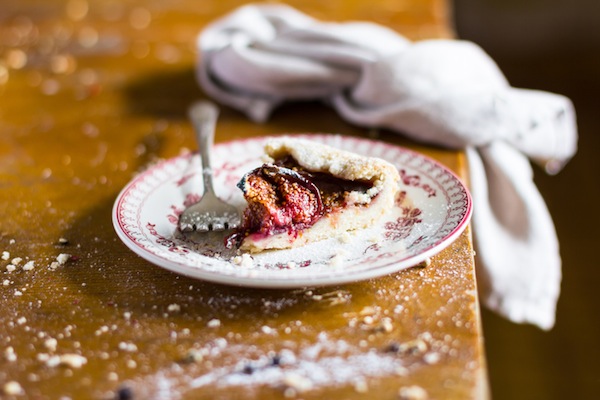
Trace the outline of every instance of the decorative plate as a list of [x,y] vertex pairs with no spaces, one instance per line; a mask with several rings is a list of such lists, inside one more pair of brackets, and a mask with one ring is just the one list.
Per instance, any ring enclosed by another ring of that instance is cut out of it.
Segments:
[[[376,226],[294,249],[270,251],[252,255],[226,249],[223,244],[226,233],[193,234],[186,237],[177,230],[178,217],[186,206],[195,202],[201,197],[202,179],[199,155],[187,154],[161,162],[135,177],[118,195],[113,210],[113,224],[120,239],[133,251],[150,262],[172,271],[192,277],[214,282],[252,287],[289,288],[338,284],[378,277],[416,265],[439,252],[455,240],[465,228],[471,216],[472,204],[469,192],[457,177],[445,167],[427,157],[401,147],[373,140],[335,135],[295,135],[361,154],[382,158],[394,164],[400,172],[401,187],[393,210]],[[263,137],[216,144],[213,150],[214,188],[220,197],[243,209],[245,202],[236,184],[244,173],[262,164],[263,146],[267,138]]]

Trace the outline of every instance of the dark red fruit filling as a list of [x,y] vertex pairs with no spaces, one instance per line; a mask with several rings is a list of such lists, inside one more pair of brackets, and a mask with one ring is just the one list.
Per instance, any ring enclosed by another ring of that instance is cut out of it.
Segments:
[[325,214],[337,208],[345,206],[345,196],[350,191],[365,191],[372,187],[371,182],[359,182],[340,179],[324,173],[312,173],[301,168],[293,158],[288,157],[273,164],[266,164],[246,174],[237,185],[243,192],[248,205],[243,214],[241,227],[225,240],[228,247],[239,246],[244,237],[250,234],[257,234],[267,236],[284,232],[295,234],[311,226]]

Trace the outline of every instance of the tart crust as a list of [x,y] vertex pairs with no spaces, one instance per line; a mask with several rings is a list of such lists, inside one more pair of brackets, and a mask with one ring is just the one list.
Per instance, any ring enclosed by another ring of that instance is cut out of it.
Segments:
[[[363,156],[304,139],[282,137],[268,141],[265,146],[267,162],[263,167],[268,167],[286,159],[292,159],[302,171],[328,176],[329,175],[334,179],[361,183],[363,190],[354,190],[344,191],[343,206],[327,209],[309,226],[297,227],[267,234],[254,232],[246,226],[244,231],[240,232],[241,239],[240,249],[254,253],[270,249],[281,249],[298,247],[308,243],[342,235],[349,231],[370,227],[393,207],[395,196],[399,187],[399,175],[397,170],[392,164],[379,158]],[[247,195],[246,200],[251,201]]]

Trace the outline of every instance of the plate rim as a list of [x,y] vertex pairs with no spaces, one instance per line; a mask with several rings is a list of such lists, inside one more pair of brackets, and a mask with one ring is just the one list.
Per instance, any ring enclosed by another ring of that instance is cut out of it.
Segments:
[[119,219],[120,206],[124,200],[124,195],[138,183],[151,174],[157,169],[176,162],[186,157],[193,157],[198,155],[197,151],[179,155],[164,159],[154,164],[132,177],[119,192],[112,207],[112,219],[113,227],[119,238],[127,247],[140,257],[157,266],[175,273],[210,282],[243,287],[271,289],[290,289],[295,288],[336,285],[356,282],[378,278],[419,264],[442,251],[455,241],[463,232],[469,224],[472,216],[473,206],[472,196],[465,182],[452,170],[433,158],[417,151],[403,146],[376,139],[339,134],[319,133],[310,134],[306,133],[296,134],[291,133],[282,135],[270,135],[236,139],[216,143],[214,147],[227,146],[252,141],[264,141],[274,138],[289,137],[309,139],[317,138],[323,142],[329,138],[336,137],[340,140],[354,140],[365,143],[396,148],[414,157],[423,159],[441,169],[458,182],[465,195],[466,209],[463,217],[453,230],[421,252],[413,256],[397,261],[391,261],[374,269],[376,273],[371,269],[356,270],[349,274],[340,273],[344,269],[337,269],[331,275],[321,276],[314,278],[307,276],[300,278],[291,279],[269,276],[268,279],[256,276],[228,274],[212,270],[199,268],[183,262],[162,258],[136,243],[126,232]]

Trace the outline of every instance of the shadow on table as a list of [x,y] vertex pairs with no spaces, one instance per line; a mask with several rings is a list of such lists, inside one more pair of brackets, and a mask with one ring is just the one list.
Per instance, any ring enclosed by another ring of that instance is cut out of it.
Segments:
[[[354,306],[373,304],[378,288],[390,284],[388,280],[395,280],[393,276],[378,279],[376,284],[370,281],[347,285],[312,289],[286,290],[259,289],[230,286],[203,281],[176,274],[161,268],[141,258],[123,244],[117,236],[111,223],[111,214],[116,193],[79,217],[63,235],[71,240],[65,252],[76,247],[78,259],[68,264],[61,270],[82,294],[81,304],[86,306],[91,319],[112,318],[121,318],[124,311],[143,318],[152,327],[157,319],[169,323],[199,323],[203,328],[210,319],[239,323],[241,328],[247,323],[257,329],[276,317],[279,322],[302,320],[305,325],[314,322],[318,327],[324,328],[334,321],[326,316],[332,312],[331,306],[337,306],[336,313],[340,318],[345,305],[352,301]],[[169,319],[164,318],[168,313]]]
[[142,77],[124,86],[123,91],[127,100],[129,111],[134,114],[150,115],[159,118],[175,119],[182,120],[187,119],[186,112],[188,105],[199,98],[205,98],[206,96],[198,84],[194,75],[194,69],[190,67],[176,71],[163,73],[157,73]]
[[[243,112],[221,104],[220,109],[219,124],[221,128],[234,129],[227,134],[230,139],[261,135],[277,135],[283,133],[304,133],[308,132],[341,134],[349,136],[368,137],[374,139],[380,139],[393,144],[410,147],[418,151],[435,149],[444,151],[441,147],[431,143],[427,144],[417,143],[408,139],[401,132],[393,132],[382,128],[371,129],[355,125],[346,121],[330,106],[319,100],[306,100],[302,101],[287,101],[274,109],[267,122],[263,124],[251,121]],[[186,121],[188,105],[199,99],[211,99],[197,83],[193,67],[176,71],[162,72],[142,77],[130,83],[123,88],[129,112],[135,115],[144,115],[166,120]],[[240,125],[244,125],[244,132],[238,132]]]

